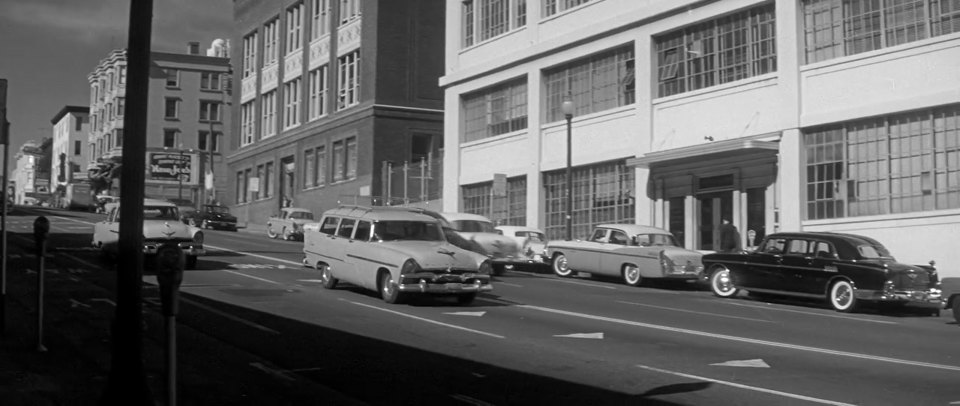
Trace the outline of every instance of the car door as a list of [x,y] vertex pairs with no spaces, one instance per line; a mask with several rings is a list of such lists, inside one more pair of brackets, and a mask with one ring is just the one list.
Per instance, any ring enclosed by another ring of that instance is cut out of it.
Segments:
[[591,273],[597,273],[600,266],[600,254],[607,239],[608,229],[598,228],[587,241],[575,241],[570,243],[573,249],[565,250],[570,269]]
[[784,252],[787,246],[787,238],[775,237],[764,240],[759,249],[749,255],[743,268],[739,270],[734,270],[735,276],[735,283],[739,286],[745,288],[753,288],[765,290],[779,290],[779,285],[782,285],[782,275],[780,269]]
[[338,227],[341,221],[340,216],[326,216],[323,220],[317,234],[311,233],[305,239],[304,246],[304,250],[313,263],[309,265],[314,265],[318,262],[323,262],[328,264],[334,277],[347,280],[351,275],[343,271],[345,258],[344,248],[345,242],[336,235]]
[[787,248],[781,259],[780,271],[777,282],[779,287],[775,290],[794,293],[804,293],[804,286],[809,275],[808,268],[812,267],[812,257],[807,256],[813,242],[807,239],[801,238],[790,239],[787,245]]
[[[791,290],[798,293],[819,296],[826,292],[827,283],[831,277],[837,273],[835,255],[836,251],[832,245],[825,241],[815,240],[808,240],[805,246],[806,250],[801,257],[791,255],[789,260],[791,284]],[[785,266],[788,259],[785,255]]]
[[344,217],[340,221],[335,234],[331,236],[334,248],[330,250],[331,254],[339,259],[340,267],[334,274],[336,277],[350,281],[356,284],[362,283],[357,276],[356,267],[355,251],[351,252],[348,248],[351,244],[353,233],[356,227],[357,219]]
[[630,249],[628,248],[629,238],[627,234],[620,230],[609,230],[606,241],[602,246],[604,252],[600,253],[599,258],[598,274],[616,276],[620,274],[620,266],[625,262],[630,262],[629,253]]
[[[364,287],[369,289],[376,290],[376,275],[379,268],[375,258],[372,258],[369,243],[372,225],[370,221],[364,220],[358,220],[352,230],[352,235],[346,238],[345,248],[346,260],[349,264],[345,267],[352,269],[359,284]],[[340,230],[346,234],[347,229],[345,228]]]

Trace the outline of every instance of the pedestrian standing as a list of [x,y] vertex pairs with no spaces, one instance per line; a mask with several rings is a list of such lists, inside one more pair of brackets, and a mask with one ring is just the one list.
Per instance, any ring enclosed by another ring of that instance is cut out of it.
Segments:
[[729,219],[723,219],[719,229],[719,252],[737,252],[741,251],[740,235],[736,227],[732,225]]

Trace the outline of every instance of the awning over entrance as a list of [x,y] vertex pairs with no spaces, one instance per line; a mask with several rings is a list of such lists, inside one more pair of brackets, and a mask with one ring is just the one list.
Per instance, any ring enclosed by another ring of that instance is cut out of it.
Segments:
[[[779,150],[779,141],[760,140],[755,137],[722,140],[678,148],[648,153],[640,157],[627,159],[626,163],[627,167],[640,167],[649,168],[657,166],[678,164],[686,162],[718,159],[735,156],[750,152],[767,151],[775,152]],[[778,136],[780,134],[766,134],[762,137],[768,139]]]

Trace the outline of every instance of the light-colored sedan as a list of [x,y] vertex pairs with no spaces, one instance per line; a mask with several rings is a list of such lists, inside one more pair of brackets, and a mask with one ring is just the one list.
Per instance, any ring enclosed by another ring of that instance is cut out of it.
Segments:
[[[144,256],[156,255],[163,244],[173,242],[178,244],[186,256],[185,268],[190,269],[196,268],[198,256],[206,254],[203,245],[204,234],[200,229],[188,225],[181,222],[177,206],[173,203],[168,201],[151,199],[144,199],[143,228]],[[92,246],[100,249],[102,254],[109,258],[117,255],[119,248],[120,202],[115,203],[108,203],[104,206],[108,217],[104,220],[95,224],[92,239]]]
[[520,248],[520,254],[526,259],[529,264],[538,265],[549,265],[549,262],[544,254],[544,250],[547,242],[544,232],[533,227],[521,226],[504,225],[495,227],[503,235],[512,239],[516,242]]
[[267,233],[269,237],[275,239],[279,237],[285,240],[302,240],[303,236],[303,226],[307,224],[315,221],[313,213],[309,209],[288,207],[289,208],[283,208],[279,214],[269,217],[267,223]]
[[591,274],[621,277],[626,284],[633,286],[639,286],[645,278],[689,280],[695,281],[701,279],[703,271],[702,253],[680,247],[671,233],[659,228],[633,224],[603,224],[596,227],[590,238],[586,240],[567,241],[553,240],[546,245],[546,252],[550,259],[554,273],[562,277],[570,276],[577,272],[586,272]]

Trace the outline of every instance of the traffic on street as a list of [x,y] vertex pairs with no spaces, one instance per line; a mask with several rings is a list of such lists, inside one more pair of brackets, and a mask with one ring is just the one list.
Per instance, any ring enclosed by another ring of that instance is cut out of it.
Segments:
[[[647,404],[948,405],[960,403],[960,327],[950,313],[865,303],[854,312],[839,312],[826,301],[739,292],[720,298],[703,280],[655,278],[631,287],[620,277],[576,273],[561,278],[550,266],[513,268],[489,279],[493,289],[479,291],[471,302],[460,301],[457,296],[413,296],[401,304],[385,303],[380,292],[348,283],[343,277],[335,288],[325,288],[321,267],[304,265],[304,240],[271,238],[266,227],[247,226],[236,231],[203,228],[205,253],[182,276],[179,322],[259,358],[247,367],[262,372],[264,380],[320,384],[367,404]],[[104,214],[35,207],[17,206],[7,219],[8,238],[14,244],[31,244],[34,219],[45,215],[57,245],[47,247],[60,267],[82,270],[68,274],[72,283],[92,283],[120,272],[90,244],[96,223],[106,220]],[[157,288],[157,277],[147,272],[142,280],[146,291]],[[306,240],[318,230],[305,225]],[[78,304],[97,299],[76,297]]]

